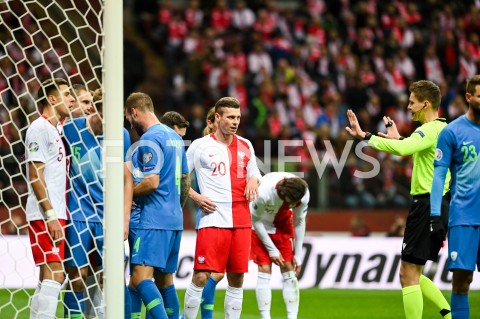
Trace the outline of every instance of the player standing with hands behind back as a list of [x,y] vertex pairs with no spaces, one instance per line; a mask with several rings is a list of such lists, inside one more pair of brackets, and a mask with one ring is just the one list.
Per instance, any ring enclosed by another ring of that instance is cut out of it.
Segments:
[[[439,134],[446,125],[445,120],[438,117],[438,108],[440,104],[441,96],[439,87],[431,81],[421,80],[411,84],[409,88],[410,92],[408,109],[412,114],[412,121],[419,121],[422,125],[413,132],[407,139],[400,136],[393,121],[388,117],[383,117],[388,134],[381,133],[377,136],[361,130],[357,119],[353,111],[349,110],[347,114],[350,124],[346,129],[354,137],[368,141],[368,145],[378,150],[401,156],[413,155],[413,168],[411,186],[412,201],[407,219],[401,255],[400,279],[401,283],[405,315],[407,319],[422,319],[423,307],[423,296],[433,302],[444,318],[451,318],[450,306],[441,292],[432,281],[421,273],[427,260],[436,261],[443,242],[430,239],[430,194],[433,178],[433,162],[435,155],[435,147]],[[450,175],[441,186],[443,198],[441,212],[441,222],[447,225],[449,198],[448,194]]]
[[73,104],[74,98],[71,94],[67,80],[57,78],[56,79],[44,81],[39,92],[40,103],[43,105],[42,116],[34,121],[27,130],[25,142],[26,148],[27,176],[29,183],[29,192],[26,207],[26,213],[29,224],[29,233],[34,261],[40,268],[39,281],[31,301],[30,310],[30,318],[51,318],[55,317],[61,285],[65,278],[62,264],[65,252],[64,227],[67,219],[65,195],[66,187],[66,157],[65,148],[56,126],[61,121],[69,115],[69,109]]
[[449,270],[453,272],[451,301],[452,313],[452,318],[457,319],[470,318],[470,309],[468,295],[475,267],[480,268],[480,171],[480,163],[478,156],[480,149],[480,75],[475,75],[467,81],[465,98],[470,105],[467,113],[450,123],[439,135],[434,164],[435,165],[431,196],[431,227],[432,237],[439,241],[445,236],[445,229],[441,221],[441,200],[442,188],[449,168],[452,174],[452,198],[450,206],[448,238],[449,261],[448,259]]
[[257,164],[252,144],[247,140],[235,134],[239,126],[241,114],[239,101],[232,97],[223,97],[215,103],[215,115],[217,128],[215,132],[194,141],[187,151],[187,159],[189,171],[195,170],[200,193],[215,204],[215,210],[210,210],[206,201],[200,202],[201,213],[197,236],[195,252],[194,271],[192,281],[186,291],[184,314],[185,319],[191,319],[196,318],[201,302],[203,288],[206,284],[211,272],[222,273],[226,271],[228,283],[224,306],[226,318],[240,318],[243,300],[243,281],[244,273],[248,271],[248,265],[251,237],[251,222],[249,202],[258,196],[258,184],[261,177]]
[[[259,190],[260,196],[251,203],[252,222],[255,230],[252,234],[252,245],[251,252],[254,261],[258,266],[258,274],[256,294],[259,311],[262,319],[270,319],[271,298],[272,300],[270,282],[273,263],[279,266],[283,277],[283,296],[287,310],[287,319],[297,319],[299,304],[299,291],[297,277],[301,269],[301,261],[300,254],[302,250],[305,231],[305,220],[310,196],[307,183],[302,179],[290,173],[274,172],[264,175]],[[295,248],[291,247],[293,239],[295,243]]]

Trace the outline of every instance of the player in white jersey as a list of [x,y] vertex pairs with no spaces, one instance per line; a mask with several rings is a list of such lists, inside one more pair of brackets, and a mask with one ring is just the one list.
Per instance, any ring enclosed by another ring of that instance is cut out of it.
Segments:
[[200,205],[201,211],[196,244],[194,271],[192,282],[187,289],[185,296],[185,304],[184,313],[185,319],[196,318],[201,301],[202,292],[211,272],[227,272],[228,285],[225,300],[225,312],[226,318],[240,318],[243,299],[243,281],[244,273],[248,271],[248,264],[251,236],[251,223],[249,201],[254,200],[258,193],[258,184],[261,178],[252,145],[248,140],[236,135],[241,118],[239,101],[231,97],[223,97],[215,105],[216,119],[218,127],[214,133],[194,141],[187,151],[187,159],[189,171],[195,170],[196,177],[201,195],[213,202],[215,206],[214,211]]
[[32,122],[27,131],[25,140],[27,168],[26,172],[29,183],[29,192],[26,207],[26,214],[29,225],[29,233],[33,256],[36,265],[40,266],[39,281],[31,301],[30,310],[30,318],[54,318],[58,302],[58,297],[64,278],[62,263],[65,251],[64,233],[63,229],[67,218],[65,197],[66,187],[66,161],[64,144],[56,127],[59,122],[69,115],[69,110],[74,100],[67,81],[63,79],[58,78],[43,82],[38,95],[43,108],[41,117]]
[[[302,179],[290,173],[274,172],[264,175],[259,190],[259,197],[250,204],[251,208],[253,226],[251,255],[253,260],[258,266],[258,275],[256,291],[257,302],[262,319],[270,319],[270,312],[272,295],[271,294],[270,282],[273,263],[279,266],[283,277],[283,296],[286,306],[288,319],[297,319],[299,304],[299,291],[297,277],[301,269],[301,257],[305,228],[305,220],[310,196],[307,183]],[[291,247],[294,240],[295,246]]]

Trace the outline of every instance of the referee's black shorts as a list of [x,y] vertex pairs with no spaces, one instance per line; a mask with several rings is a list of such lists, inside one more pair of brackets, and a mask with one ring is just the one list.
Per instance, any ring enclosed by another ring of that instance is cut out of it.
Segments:
[[[430,194],[414,195],[411,202],[410,210],[407,218],[401,256],[404,261],[419,265],[425,265],[427,260],[437,261],[441,244],[430,239]],[[448,217],[450,197],[448,192],[443,198],[442,203],[441,212],[445,230],[448,230]]]

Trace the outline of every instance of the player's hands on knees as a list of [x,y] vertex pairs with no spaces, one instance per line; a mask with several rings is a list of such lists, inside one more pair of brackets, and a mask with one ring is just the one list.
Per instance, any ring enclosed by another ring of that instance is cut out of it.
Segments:
[[383,119],[387,132],[386,134],[382,132],[378,132],[377,134],[382,137],[390,139],[396,139],[396,140],[400,139],[401,135],[399,133],[395,123],[390,117],[386,116],[384,116]]
[[430,221],[430,236],[432,240],[438,243],[442,243],[445,239],[446,235],[446,231],[441,216],[431,216]]
[[294,257],[293,256],[292,262],[295,272],[296,277],[298,277],[301,271],[302,267],[302,265],[298,265],[297,262],[296,258]]
[[270,258],[272,262],[273,263],[279,266],[283,266],[284,264],[284,259],[282,255],[280,253],[279,256],[271,256]]
[[58,219],[53,219],[55,220],[48,221],[47,224],[48,232],[55,246],[56,245],[60,243],[60,242],[64,240],[64,231]]

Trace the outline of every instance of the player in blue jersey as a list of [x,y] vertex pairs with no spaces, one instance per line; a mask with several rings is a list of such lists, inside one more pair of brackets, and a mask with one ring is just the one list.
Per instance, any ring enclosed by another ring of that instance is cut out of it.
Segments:
[[[137,158],[140,170],[144,176],[140,183],[134,185],[134,198],[141,197],[143,204],[140,214],[140,221],[135,235],[131,258],[133,270],[130,282],[130,288],[138,293],[132,295],[132,316],[138,316],[139,296],[154,319],[163,318],[179,318],[179,301],[173,283],[173,274],[177,269],[180,241],[183,228],[183,217],[182,206],[188,195],[189,183],[187,166],[183,141],[178,134],[170,128],[160,123],[154,112],[153,103],[150,97],[143,93],[132,93],[125,102],[125,116],[132,126],[141,136],[138,148]],[[160,293],[152,279],[155,270],[159,275],[161,288]]]
[[[132,169],[132,164],[131,157],[128,157],[128,152],[131,145],[131,140],[129,132],[124,128],[123,140],[124,150],[124,240],[128,240],[129,232],[129,228],[131,209],[133,197],[133,178],[131,173]],[[124,314],[126,318],[131,319],[131,300],[129,291],[127,286],[125,284],[125,295],[124,293],[125,301],[125,310]],[[126,255],[124,261],[126,263]]]
[[[103,236],[103,191],[102,158],[103,128],[102,121],[103,107],[101,90],[97,90],[94,95],[96,112],[87,117],[76,118],[66,121],[64,125],[64,136],[67,143],[70,156],[68,202],[68,209],[70,216],[66,231],[66,237],[68,246],[65,264],[69,277],[71,289],[66,292],[64,297],[65,309],[65,317],[72,318],[81,316],[84,310],[84,291],[89,269],[90,261],[94,262],[96,269],[91,271],[100,275],[98,286],[101,290],[102,283],[102,272],[100,268],[102,264]],[[101,291],[92,297],[97,314],[101,319],[104,315],[104,309]]]
[[470,310],[468,296],[470,284],[473,279],[473,272],[476,266],[480,270],[480,161],[478,157],[480,150],[480,75],[475,75],[467,81],[465,98],[469,105],[467,113],[450,123],[439,135],[436,152],[434,176],[431,194],[431,237],[440,240],[445,234],[445,230],[440,220],[440,212],[442,192],[442,187],[448,168],[452,174],[451,193],[452,197],[450,205],[449,223],[448,230],[449,270],[453,272],[451,303],[452,318],[457,319],[469,318]]

